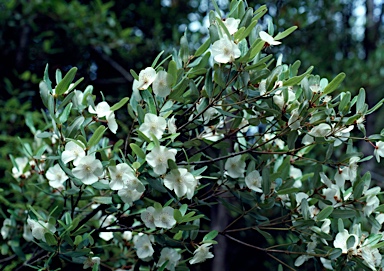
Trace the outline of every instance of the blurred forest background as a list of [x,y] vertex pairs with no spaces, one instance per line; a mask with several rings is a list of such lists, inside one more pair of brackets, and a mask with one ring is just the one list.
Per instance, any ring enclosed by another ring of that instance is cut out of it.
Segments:
[[[160,51],[164,49],[166,55],[172,52],[174,46],[178,46],[180,38],[186,29],[191,49],[198,47],[206,36],[208,23],[207,12],[213,8],[210,0],[117,0],[113,1],[97,0],[79,0],[75,1],[55,0],[0,0],[0,118],[0,175],[3,181],[12,176],[6,172],[11,166],[8,154],[12,153],[17,156],[18,137],[28,140],[30,131],[24,118],[27,114],[35,123],[39,123],[41,106],[38,85],[48,62],[51,75],[57,69],[67,72],[73,66],[79,67],[77,77],[85,77],[79,88],[84,88],[89,84],[94,85],[96,95],[101,91],[111,104],[131,93],[132,78],[128,70],[133,69],[137,72],[150,65]],[[271,48],[272,52],[278,54],[283,53],[283,63],[292,63],[296,60],[301,60],[303,72],[311,65],[315,66],[314,74],[331,79],[340,72],[344,71],[348,75],[342,88],[355,92],[364,87],[371,105],[384,97],[383,85],[384,81],[384,31],[383,26],[384,0],[266,0],[262,1],[248,1],[250,7],[256,8],[265,3],[269,10],[261,23],[266,26],[268,20],[273,19],[276,33],[294,25],[298,26],[298,30],[284,40],[284,45]],[[249,261],[253,255],[236,253],[236,257],[225,258],[224,265],[213,264],[213,270],[254,270],[255,261]],[[379,133],[384,126],[383,109],[368,120],[368,134]],[[375,179],[382,179],[380,170],[367,163],[366,168],[371,170]],[[217,0],[219,6],[225,11],[228,4],[227,0]],[[373,153],[372,147],[366,144],[361,147],[368,155]],[[124,112],[116,118],[124,122]]]

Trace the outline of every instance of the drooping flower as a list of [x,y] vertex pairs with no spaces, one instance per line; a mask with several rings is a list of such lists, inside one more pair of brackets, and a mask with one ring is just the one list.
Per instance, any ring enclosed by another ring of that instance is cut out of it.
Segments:
[[353,127],[355,126],[351,125],[347,127],[343,127],[336,129],[338,130],[334,133],[334,137],[330,137],[330,139],[334,139],[335,140],[333,144],[335,145],[333,146],[338,146],[340,145],[350,137],[350,132],[355,128]]
[[118,194],[121,199],[123,202],[128,204],[131,206],[132,206],[134,201],[136,201],[140,199],[143,193],[141,192],[136,191],[138,190],[128,188],[125,188],[118,190]]
[[378,143],[377,141],[374,152],[374,156],[376,157],[377,162],[380,162],[380,157],[384,157],[384,143],[383,141],[379,141]]
[[169,95],[170,94],[173,81],[172,75],[167,73],[166,71],[159,71],[153,83],[153,91],[156,96],[161,97],[165,97]]
[[174,116],[173,116],[167,121],[168,131],[171,135],[172,134],[176,133],[177,131],[176,123],[175,122],[176,120]]
[[320,123],[320,124],[312,128],[308,133],[310,135],[314,137],[324,137],[330,135],[332,128],[329,124],[325,123]]
[[99,103],[98,103],[96,107],[94,108],[90,105],[88,109],[89,112],[93,114],[97,114],[98,118],[106,117],[110,112],[112,112],[108,103],[104,101]]
[[98,181],[99,177],[103,174],[103,167],[101,162],[92,155],[89,155],[82,158],[75,168],[72,169],[72,172],[75,177],[81,180],[84,184],[89,185],[90,185]]
[[26,157],[19,157],[15,159],[15,162],[17,166],[14,166],[12,169],[12,176],[16,179],[17,179],[24,175],[25,176],[31,175],[25,172],[24,171],[29,162],[28,158]]
[[13,225],[12,224],[12,220],[8,218],[6,218],[5,220],[4,218],[3,225],[0,231],[3,238],[3,239],[7,239],[9,235],[10,231],[10,229]]
[[110,188],[113,190],[119,190],[126,186],[128,182],[129,179],[135,178],[133,171],[127,164],[123,163],[113,166],[107,167],[110,174],[111,180],[109,184]]
[[282,43],[280,41],[276,41],[273,37],[264,31],[260,31],[259,33],[260,39],[264,41],[270,45],[278,45]]
[[203,244],[197,248],[194,252],[194,256],[193,257],[189,262],[190,264],[194,264],[203,262],[207,259],[212,258],[215,256],[209,251],[211,247],[211,244]]
[[211,48],[213,57],[216,62],[226,64],[224,63],[234,62],[236,58],[239,58],[241,54],[240,49],[239,49],[237,44],[236,44],[226,36],[224,36],[224,37],[214,42]]
[[52,167],[50,167],[46,173],[46,177],[49,181],[49,185],[53,188],[64,188],[63,182],[64,183],[68,178],[68,177],[62,169],[59,164],[57,164]]
[[228,19],[223,20],[223,22],[230,34],[231,35],[232,35],[237,32],[240,21],[240,19],[230,18],[226,18]]
[[197,184],[195,177],[184,168],[177,168],[179,169],[174,169],[169,172],[164,178],[164,184],[168,189],[176,191],[175,192],[175,193],[179,198],[187,194],[188,189],[195,191],[194,190]]
[[262,188],[261,190],[262,184],[262,178],[260,175],[259,171],[255,170],[246,175],[245,182],[248,188],[251,189],[256,192],[263,193]]
[[288,125],[292,130],[296,130],[300,128],[300,123],[302,119],[298,111],[298,109],[293,109],[291,113],[291,117],[289,118]]
[[28,218],[27,221],[31,229],[33,237],[39,240],[46,241],[45,238],[44,234],[47,232],[55,233],[57,231],[56,230],[55,226],[41,220],[36,221],[30,218]]
[[143,70],[140,71],[139,75],[139,79],[137,85],[136,84],[137,89],[142,90],[144,90],[148,88],[153,82],[156,78],[156,72],[152,67],[148,67]]
[[95,265],[100,265],[100,258],[98,257],[90,257],[86,259],[83,264],[83,269],[88,269],[86,268],[93,267]]
[[82,158],[85,157],[85,153],[84,148],[85,148],[81,142],[77,141],[77,143],[70,141],[65,145],[65,149],[61,155],[61,160],[62,160],[64,164],[66,164],[71,161],[73,161],[73,163],[76,167],[77,166]]
[[175,249],[171,249],[171,248],[166,247],[161,250],[161,251],[159,260],[157,264],[158,267],[161,266],[168,261],[167,266],[166,264],[165,268],[171,271],[174,271],[178,263],[181,258],[181,256]]
[[144,118],[144,121],[139,128],[140,131],[150,139],[152,138],[151,135],[154,135],[157,139],[161,139],[164,132],[167,124],[165,119],[164,118],[151,113],[147,113]]
[[114,111],[113,113],[111,110],[111,112],[107,114],[106,118],[108,127],[112,133],[116,134],[118,127],[115,117]]
[[146,156],[147,163],[152,167],[154,172],[159,175],[166,173],[166,171],[168,167],[168,160],[170,159],[174,161],[176,160],[175,156],[177,152],[176,149],[167,149],[166,147],[162,146],[158,146],[153,148],[151,152]]
[[226,173],[232,178],[237,178],[244,177],[245,168],[246,164],[241,158],[242,158],[241,155],[238,155],[227,159],[225,166]]
[[136,253],[139,258],[141,259],[145,259],[152,256],[154,252],[152,245],[153,240],[154,242],[152,234],[151,236],[144,234],[142,235],[136,235],[133,240],[134,242],[134,248],[136,249]]
[[[359,240],[358,236],[355,234],[349,234],[349,233],[345,228],[343,231],[339,232],[336,236],[334,241],[333,244],[335,248],[339,248],[341,249],[343,254],[347,254],[349,250],[352,254],[356,254],[356,250]],[[348,247],[347,242],[349,238],[354,238],[354,240],[350,247]]]

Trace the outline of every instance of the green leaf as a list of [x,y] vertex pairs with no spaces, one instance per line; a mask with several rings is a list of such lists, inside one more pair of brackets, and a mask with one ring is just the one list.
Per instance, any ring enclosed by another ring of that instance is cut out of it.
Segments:
[[174,214],[173,212],[174,219],[175,219],[177,223],[181,223],[182,219],[182,215],[180,211],[181,210],[175,209],[174,210]]
[[203,237],[203,241],[212,240],[218,235],[218,231],[216,230],[214,230],[210,232]]
[[65,123],[68,119],[69,115],[71,112],[72,107],[72,103],[69,103],[65,108],[61,114],[59,118],[60,123]]
[[130,146],[132,150],[137,156],[138,157],[144,159],[145,159],[146,156],[144,152],[139,146],[134,143],[130,143]]
[[164,50],[160,52],[157,56],[153,62],[151,66],[153,68],[155,68],[156,65],[161,56],[164,52]]
[[147,89],[140,92],[143,99],[146,103],[148,107],[148,112],[153,114],[157,115],[157,111],[154,98],[153,97],[149,91],[148,89]]
[[359,91],[359,93],[357,97],[356,110],[358,113],[362,113],[363,111],[364,106],[365,108],[366,95],[365,91],[362,87]]
[[252,30],[253,30],[257,23],[257,21],[253,21],[245,30],[238,35],[236,37],[236,32],[234,36],[235,39],[240,41],[245,38],[249,36]]
[[70,138],[73,137],[76,132],[80,131],[80,126],[84,123],[85,119],[83,116],[80,116],[76,118],[69,127],[67,127],[66,131],[65,136]]
[[186,31],[182,37],[181,36],[180,43],[180,48],[179,55],[182,60],[184,63],[184,64],[188,63],[189,59],[189,45],[186,34]]
[[325,87],[323,93],[321,94],[325,95],[329,94],[336,90],[342,82],[346,76],[346,74],[342,72],[343,73],[340,73]]
[[53,234],[50,232],[46,232],[44,235],[47,245],[51,246],[56,245],[57,245],[57,241]]
[[277,191],[277,193],[278,195],[291,194],[299,192],[300,189],[293,187],[288,187],[290,188],[281,189]]
[[258,231],[267,241],[271,241],[274,240],[274,237],[269,233],[265,231],[260,230],[258,227],[253,228],[257,230],[255,231]]
[[384,102],[384,98],[382,99],[373,107],[367,111],[366,115],[368,115],[372,113],[381,107]]
[[76,245],[76,246],[80,244],[83,240],[82,236],[81,235],[77,235],[76,237],[75,235],[74,245]]
[[101,197],[93,197],[93,201],[97,203],[104,204],[113,204],[111,195],[110,197],[105,197],[99,196]]
[[312,66],[310,66],[307,70],[306,72],[299,76],[295,76],[283,82],[283,85],[286,86],[293,86],[299,84],[303,79],[303,78],[311,73],[314,67]]
[[219,15],[221,18],[221,11],[218,6],[215,0],[212,0],[213,5],[215,10],[218,16]]
[[274,40],[278,40],[282,39],[286,37],[296,30],[299,27],[295,26],[293,26],[289,28],[282,32],[279,32],[274,38]]
[[91,138],[89,139],[87,147],[89,148],[98,144],[104,133],[107,129],[107,128],[101,125],[95,130]]
[[332,213],[334,209],[334,207],[330,206],[328,206],[326,207],[318,213],[317,217],[316,218],[317,221],[321,221],[327,218],[329,218],[329,217]]
[[132,69],[130,69],[130,72],[134,79],[138,81],[139,81],[139,77],[136,72]]
[[175,85],[177,81],[178,76],[177,75],[177,65],[175,61],[173,60],[171,60],[168,65],[168,71],[167,69],[168,75],[169,73],[172,77],[173,81],[172,85]]
[[111,111],[115,111],[119,109],[127,103],[129,99],[129,97],[125,97],[122,99],[117,103],[113,105],[110,109]]
[[328,254],[329,259],[334,260],[338,258],[342,255],[342,250],[339,248],[333,248],[329,250],[327,254]]
[[200,56],[201,55],[206,52],[206,51],[209,47],[211,42],[209,38],[196,50],[196,51],[194,55],[196,57]]
[[55,90],[55,94],[57,95],[61,95],[67,91],[75,76],[78,69],[75,67],[74,67],[70,69],[62,80],[57,85]]

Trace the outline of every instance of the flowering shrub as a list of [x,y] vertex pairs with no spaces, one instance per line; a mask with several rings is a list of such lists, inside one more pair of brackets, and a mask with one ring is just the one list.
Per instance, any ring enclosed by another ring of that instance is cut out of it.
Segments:
[[[287,65],[269,53],[269,46],[279,46],[282,40],[297,28],[292,27],[275,35],[272,23],[265,32],[258,21],[267,11],[265,5],[254,11],[241,0],[233,0],[224,20],[218,8],[210,13],[209,38],[194,52],[190,51],[186,35],[182,36],[180,49],[161,61],[161,52],[152,65],[137,73],[133,71],[132,95],[111,106],[94,95],[92,86],[79,90],[80,79],[75,82],[76,68],[72,68],[63,78],[60,71],[56,71],[56,87],[52,86],[47,67],[39,89],[46,110],[42,113],[47,125],[41,130],[34,129],[35,143],[22,145],[23,156],[13,159],[11,192],[5,192],[8,198],[1,234],[3,239],[2,254],[10,256],[3,262],[49,270],[77,264],[96,271],[103,265],[112,270],[188,270],[190,266],[214,257],[211,249],[218,234],[238,243],[266,253],[283,265],[289,264],[277,259],[281,253],[292,255],[296,268],[307,262],[329,270],[347,270],[359,267],[368,270],[381,270],[382,264],[384,205],[380,205],[381,187],[370,187],[371,177],[368,172],[361,176],[358,165],[374,156],[379,161],[384,155],[382,135],[365,135],[364,118],[381,106],[382,100],[370,110],[367,105],[363,88],[355,98],[348,91],[331,96],[346,76],[342,72],[331,81],[311,74],[312,66],[299,75],[300,61]],[[286,229],[292,242],[284,247],[262,247],[236,235],[237,231],[257,231],[262,237],[273,238],[270,233],[277,229]],[[203,208],[219,204],[225,206],[234,219],[221,231],[207,230],[209,216]],[[365,157],[354,147],[360,139],[372,145],[372,156]],[[115,114],[117,110],[130,115],[129,129],[123,132]],[[114,142],[109,138],[113,134],[125,134],[123,139]],[[247,228],[236,229],[236,223],[241,220],[247,221]],[[25,202],[12,202],[11,195],[22,198]]]

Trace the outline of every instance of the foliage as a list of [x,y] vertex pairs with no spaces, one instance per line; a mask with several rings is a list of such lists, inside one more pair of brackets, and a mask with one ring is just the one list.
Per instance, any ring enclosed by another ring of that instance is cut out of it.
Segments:
[[[53,80],[47,65],[40,87],[41,101],[46,108],[42,113],[44,124],[39,123],[29,116],[27,122],[36,139],[32,143],[22,142],[22,157],[12,157],[14,179],[1,193],[3,223],[1,233],[4,240],[1,252],[6,258],[0,262],[13,271],[27,265],[43,271],[74,267],[117,270],[186,270],[215,256],[209,251],[219,235],[248,248],[263,252],[283,266],[299,268],[305,263],[314,269],[353,270],[357,268],[378,270],[382,268],[382,240],[381,225],[384,221],[379,198],[382,193],[380,187],[370,187],[370,173],[360,174],[359,165],[373,156],[365,157],[355,149],[356,142],[363,141],[372,147],[372,153],[379,162],[384,155],[384,146],[382,134],[366,135],[364,120],[382,105],[382,101],[369,110],[363,88],[356,96],[347,91],[333,95],[346,76],[342,72],[330,81],[312,74],[313,66],[300,71],[301,61],[286,64],[269,53],[271,46],[277,46],[297,28],[291,27],[276,34],[272,21],[264,31],[258,21],[267,11],[266,5],[254,10],[241,0],[233,0],[226,17],[215,3],[215,10],[209,13],[209,37],[195,52],[190,49],[187,34],[181,37],[180,48],[164,58],[162,51],[150,66],[138,72],[130,70],[133,78],[132,95],[112,104],[101,97],[102,101],[97,100],[92,85],[80,90],[81,78],[76,78],[77,68],[72,68],[64,75],[57,69]],[[216,205],[224,206],[234,218],[220,232],[209,228],[210,209]],[[269,241],[261,245],[243,237],[248,230]],[[274,245],[274,232],[284,233],[285,245]],[[130,116],[130,123],[120,122],[114,114],[121,111]],[[126,135],[119,140],[114,140],[119,127]],[[283,255],[289,255],[291,259],[281,260]],[[351,132],[360,133],[359,137],[351,136]]]

